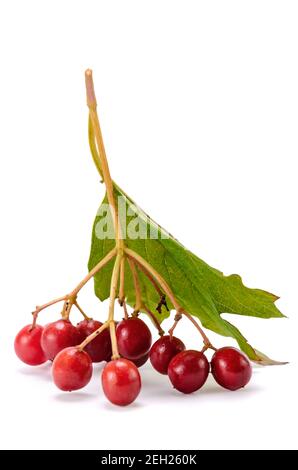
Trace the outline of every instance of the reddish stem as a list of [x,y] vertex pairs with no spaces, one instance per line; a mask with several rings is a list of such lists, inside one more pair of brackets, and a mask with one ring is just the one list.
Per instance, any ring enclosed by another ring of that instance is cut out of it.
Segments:
[[157,329],[160,336],[162,336],[164,335],[164,331],[161,327],[160,324],[151,310],[145,305],[143,305],[143,307],[146,312],[152,321],[154,325]]
[[37,313],[36,311],[32,313],[33,317],[32,323],[29,331],[31,331],[35,328],[38,316],[38,311]]
[[193,324],[202,336],[204,344],[204,347],[206,347],[206,349],[212,349],[216,351],[217,350],[212,344],[207,336],[203,330],[194,318],[187,312],[181,309],[179,313],[180,313],[187,317]]
[[176,313],[175,317],[174,318],[174,322],[172,326],[168,331],[169,334],[171,338],[172,338],[174,331],[178,323],[181,319],[182,318],[182,314],[180,313]]

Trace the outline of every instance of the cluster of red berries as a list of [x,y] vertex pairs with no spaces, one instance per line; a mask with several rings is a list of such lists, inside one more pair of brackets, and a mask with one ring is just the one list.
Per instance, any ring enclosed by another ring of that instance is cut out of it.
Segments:
[[[53,361],[52,368],[52,374],[54,382],[58,388],[64,391],[78,390],[88,384],[92,375],[92,362],[107,361],[102,373],[102,387],[107,398],[116,405],[127,405],[133,402],[139,394],[141,387],[141,378],[138,370],[149,358],[153,367],[161,374],[167,374],[174,388],[184,393],[191,393],[201,388],[206,381],[210,370],[209,362],[203,352],[192,350],[186,350],[184,343],[174,336],[164,335],[151,346],[152,340],[151,332],[145,323],[138,317],[132,317],[124,320],[117,324],[116,335],[120,357],[111,361],[112,351],[110,336],[108,329],[101,331],[82,351],[79,346],[85,339],[103,325],[97,320],[84,320],[75,327],[69,320],[58,320],[43,327],[39,325],[27,325],[16,336],[14,345],[17,356],[25,363],[31,365],[39,365],[49,360]],[[211,371],[218,384],[230,390],[235,390],[245,386],[249,382],[252,372],[250,362],[243,353],[233,347],[224,347],[215,352],[211,361]]]

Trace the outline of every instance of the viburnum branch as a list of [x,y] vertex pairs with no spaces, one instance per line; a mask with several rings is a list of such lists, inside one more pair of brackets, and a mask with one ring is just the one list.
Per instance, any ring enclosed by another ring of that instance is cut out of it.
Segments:
[[174,318],[174,322],[172,326],[168,331],[168,332],[170,336],[171,337],[172,337],[175,329],[178,323],[181,319],[182,318],[182,314],[180,313],[176,313],[175,317]]
[[120,267],[120,277],[119,290],[119,294],[118,299],[120,306],[123,306],[123,304],[125,301],[125,257],[123,256],[121,260]]
[[[136,204],[112,181],[97,113],[97,106],[92,75],[92,70],[85,71],[87,102],[89,109],[89,144],[94,162],[106,188],[106,196],[101,207],[103,208],[107,198],[114,231],[114,247],[84,278],[70,293],[40,306],[33,313],[32,324],[19,331],[14,342],[15,352],[20,359],[27,364],[38,365],[49,359],[54,360],[52,371],[55,384],[62,390],[79,390],[88,383],[92,374],[92,363],[100,355],[105,356],[105,344],[97,344],[98,351],[89,350],[90,355],[82,352],[86,346],[103,332],[109,329],[112,351],[109,352],[108,363],[103,370],[102,381],[103,391],[111,402],[118,405],[126,405],[133,402],[141,389],[141,381],[136,366],[140,367],[148,358],[148,351],[151,344],[151,333],[140,319],[123,321],[121,326],[123,343],[119,338],[120,357],[118,349],[114,316],[116,297],[123,308],[125,319],[129,318],[126,303],[126,294],[133,303],[133,286],[135,293],[135,303],[133,315],[137,317],[139,312],[147,314],[161,335],[165,335],[160,323],[163,318],[158,316],[154,309],[156,292],[160,298],[156,310],[161,314],[164,306],[168,310],[167,299],[171,308],[176,310],[173,326],[169,329],[169,337],[165,337],[150,349],[150,358],[153,366],[162,373],[167,372],[174,388],[185,394],[198,390],[204,383],[210,370],[208,359],[198,351],[189,350],[177,355],[174,362],[168,363],[169,352],[184,349],[180,339],[172,338],[175,328],[183,316],[187,317],[203,338],[202,353],[210,348],[218,352],[212,357],[212,372],[216,381],[225,388],[232,390],[244,387],[248,383],[252,371],[248,358],[234,348],[225,348],[217,351],[195,318],[202,315],[200,304],[202,298],[212,299],[205,306],[206,313],[218,323],[217,331],[223,335],[231,335],[254,362],[265,364],[277,363],[251,347],[237,328],[219,318],[222,309],[215,308],[217,289],[228,291],[229,299],[226,303],[230,312],[263,317],[278,317],[284,316],[274,304],[278,297],[268,292],[246,288],[239,276],[225,276],[219,272],[217,278],[212,268],[187,250],[169,234],[170,244],[160,240],[160,248],[171,257],[171,270],[162,262],[168,260],[156,255],[156,245],[150,241],[146,246],[145,255],[148,260],[154,257],[155,268],[134,250],[127,247],[123,239],[119,213],[121,213],[120,198],[125,198],[125,209],[132,209],[144,225],[149,223],[150,235],[155,238],[151,229],[157,229],[157,234],[167,233],[145,213],[135,210]],[[110,280],[108,319],[78,345],[60,350],[62,347],[78,343],[75,326],[65,322],[54,322],[44,328],[35,324],[40,311],[59,302],[64,302],[61,314],[64,320],[68,320],[72,306],[76,307],[86,320],[80,324],[81,333],[93,327],[93,323],[77,302],[77,295],[89,280],[95,276],[95,293],[100,299],[107,298],[106,285],[107,279],[96,275],[110,261],[106,274]],[[99,237],[97,231],[97,216],[92,235],[92,247],[88,264],[94,265],[104,249],[104,240]],[[193,280],[202,270],[206,281],[200,292],[193,289],[191,299],[189,295]],[[186,285],[179,293],[182,271],[188,269]],[[228,369],[237,365],[241,360],[241,371],[231,375]],[[165,355],[158,353],[157,357],[152,352],[160,347],[162,342]],[[193,361],[194,365],[192,372],[187,370],[187,361]],[[132,235],[130,243],[138,249],[138,244]],[[144,352],[131,362],[125,359]],[[147,304],[143,303],[142,297],[148,297]],[[182,305],[186,306],[192,314],[185,311]],[[129,274],[129,278],[125,280],[125,274]],[[256,302],[260,307],[255,309]]]
[[143,308],[146,312],[149,317],[154,325],[158,331],[158,334],[161,336],[165,335],[164,334],[164,330],[162,329],[160,324],[153,313],[151,311],[145,304],[143,304]]
[[140,264],[144,266],[144,267],[155,279],[169,298],[174,307],[177,312],[182,314],[189,318],[189,319],[199,331],[203,339],[204,345],[210,348],[215,350],[211,342],[207,336],[202,329],[189,313],[186,312],[180,305],[170,287],[163,277],[143,258],[137,253],[135,251],[125,247],[125,252],[129,258],[131,258]]
[[[119,273],[124,251],[124,243],[121,234],[121,228],[119,223],[118,210],[114,195],[114,184],[111,177],[102,136],[100,125],[97,113],[97,105],[94,88],[92,72],[89,68],[85,73],[87,101],[89,112],[90,121],[89,123],[92,127],[89,131],[92,155],[100,174],[104,181],[106,188],[107,196],[114,226],[116,249],[116,258],[111,279],[109,311],[108,321],[112,346],[112,359],[116,359],[120,357],[119,355],[116,337],[114,317],[114,309],[119,277]],[[94,133],[95,142],[92,140],[93,134]]]
[[[138,275],[136,268],[136,263],[152,283],[160,296],[160,301],[157,308],[160,312],[162,304],[166,306],[164,293],[168,296],[177,312],[177,314],[182,314],[188,317],[196,327],[202,336],[205,346],[210,347],[214,349],[207,336],[195,320],[188,313],[183,310],[165,279],[144,259],[134,251],[124,246],[118,216],[118,208],[115,201],[114,194],[114,185],[110,173],[97,112],[97,106],[92,75],[92,71],[88,69],[85,74],[86,84],[87,99],[90,115],[89,129],[90,145],[93,158],[106,186],[107,194],[115,230],[116,248],[116,258],[111,281],[110,296],[109,317],[108,321],[110,328],[110,332],[113,350],[113,357],[119,357],[115,332],[114,315],[114,307],[120,270],[120,281],[119,294],[120,304],[123,300],[124,290],[124,267],[122,259],[125,252],[128,256],[128,262],[132,273],[136,296],[135,313],[139,312],[142,307],[142,303],[140,285]],[[172,331],[173,331],[177,323],[174,323]]]
[[109,326],[109,322],[107,321],[96,330],[88,336],[85,339],[78,347],[79,350],[81,351],[92,341],[103,331]]
[[[116,245],[123,248],[123,240],[121,235],[118,214],[118,209],[114,195],[114,185],[111,177],[107,159],[100,125],[97,113],[97,105],[94,88],[92,72],[89,68],[85,73],[87,104],[89,108],[90,118],[92,125],[97,146],[99,161],[98,163],[101,169],[100,173],[103,178],[106,188],[108,201],[112,215],[112,219],[114,224]],[[95,156],[92,154],[94,159]]]
[[142,301],[140,285],[138,274],[136,268],[136,266],[134,262],[131,258],[128,258],[128,263],[132,274],[134,285],[136,299],[134,309],[134,313],[136,313],[140,312],[142,305]]

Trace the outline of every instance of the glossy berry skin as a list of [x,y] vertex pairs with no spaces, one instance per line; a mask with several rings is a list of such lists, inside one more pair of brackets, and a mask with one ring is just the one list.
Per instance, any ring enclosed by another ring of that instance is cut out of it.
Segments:
[[35,366],[43,363],[47,361],[47,358],[44,353],[41,346],[41,336],[44,328],[40,325],[36,325],[32,330],[32,325],[30,324],[21,329],[17,335],[14,342],[14,347],[16,354],[20,360],[29,365]]
[[137,367],[138,368],[142,367],[147,361],[149,357],[149,353],[144,354],[146,355],[139,357],[141,358],[135,359],[131,359],[131,363],[132,361]]
[[185,350],[185,346],[183,342],[179,339],[173,336],[165,335],[156,341],[152,346],[150,352],[150,359],[151,363],[155,370],[162,374],[166,375],[168,372],[168,367],[171,360],[174,356],[181,352]]
[[[105,329],[93,340],[86,346],[84,350],[88,353],[91,358],[92,362],[96,363],[103,361],[111,361],[112,352],[110,336],[109,329]],[[83,320],[77,325],[77,329],[79,333],[80,339],[80,343],[88,336],[103,325],[101,322],[91,319],[89,320]]]
[[131,403],[135,400],[139,393],[141,388],[141,378],[138,369],[135,364],[128,360],[123,358],[113,360],[107,363],[102,373],[102,386],[105,394],[109,401],[116,405],[123,406],[129,405]]
[[119,352],[122,357],[129,359],[138,359],[148,353],[151,345],[152,339],[151,333],[147,325],[140,319],[136,317],[131,318],[122,320],[118,325],[116,331],[117,340]]
[[223,387],[233,391],[243,387],[249,382],[252,374],[252,368],[249,360],[246,355],[237,349],[232,347],[224,347],[217,350],[213,356],[211,362],[211,371],[216,382]]
[[60,389],[64,391],[74,391],[82,388],[88,384],[92,375],[92,361],[89,355],[84,351],[79,351],[77,347],[69,347],[64,349],[57,354],[53,362],[52,369],[52,374],[55,385]]
[[181,352],[172,359],[168,368],[168,375],[173,386],[179,391],[186,394],[194,392],[202,387],[206,381],[209,373],[209,363],[205,355],[201,352],[193,350],[187,350]]
[[76,327],[71,324],[68,320],[59,320],[45,326],[41,338],[41,345],[44,352],[46,356],[49,360],[53,360],[58,353],[63,349],[68,347],[77,345],[79,342],[79,335]]

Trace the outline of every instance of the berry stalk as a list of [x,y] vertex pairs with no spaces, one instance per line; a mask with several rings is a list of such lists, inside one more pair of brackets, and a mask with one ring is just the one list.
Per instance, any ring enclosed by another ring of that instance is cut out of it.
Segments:
[[135,292],[136,302],[134,308],[134,313],[139,313],[142,307],[141,293],[139,279],[134,261],[130,258],[128,258],[128,262],[133,279]]
[[179,303],[174,294],[172,290],[168,284],[158,271],[157,271],[143,258],[133,250],[125,248],[125,252],[129,258],[133,259],[138,265],[142,265],[146,271],[148,271],[153,278],[157,281],[163,290],[169,298],[175,309],[178,314],[182,314],[188,318],[194,325],[201,335],[203,339],[204,345],[206,349],[210,348],[215,350],[211,342],[203,330],[190,314],[185,311]]
[[109,312],[108,320],[109,324],[110,332],[112,347],[112,359],[116,359],[120,357],[117,344],[115,328],[114,315],[115,300],[116,298],[120,267],[121,260],[123,256],[122,252],[117,254],[114,266],[111,281],[110,293]]
[[120,305],[123,306],[125,302],[125,256],[123,256],[121,260],[120,267],[120,272],[119,291],[118,300]]

